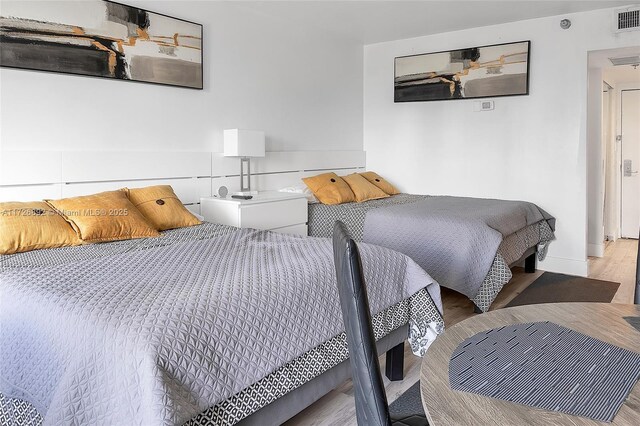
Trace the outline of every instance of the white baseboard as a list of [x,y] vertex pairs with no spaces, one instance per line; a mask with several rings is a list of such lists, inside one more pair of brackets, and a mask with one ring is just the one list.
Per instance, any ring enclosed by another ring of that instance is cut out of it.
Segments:
[[604,257],[605,245],[601,243],[602,244],[590,244],[592,243],[588,244],[587,253],[588,256],[600,257]]
[[586,277],[588,274],[588,264],[587,260],[580,260],[560,258],[558,257],[547,256],[545,260],[541,262],[539,262],[537,268],[546,271],[553,272]]

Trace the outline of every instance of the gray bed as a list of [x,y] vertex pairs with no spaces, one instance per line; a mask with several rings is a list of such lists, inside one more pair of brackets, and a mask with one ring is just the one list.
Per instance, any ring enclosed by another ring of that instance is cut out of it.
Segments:
[[[165,232],[162,237],[39,251],[0,257],[0,424],[86,424],[169,425],[232,424],[242,421],[249,424],[276,424],[296,413],[347,378],[347,352],[337,294],[330,241],[323,239],[293,236],[205,223],[200,226]],[[438,284],[411,259],[389,249],[363,244],[361,249],[379,347],[383,352],[407,338],[416,354],[423,354],[442,324]]]
[[337,205],[309,204],[309,235],[317,237],[330,237],[333,224],[337,219],[346,223],[356,240],[387,247],[408,255],[429,273],[441,286],[453,289],[467,296],[481,312],[487,311],[503,287],[513,276],[509,267],[526,259],[528,273],[535,269],[536,255],[541,261],[545,257],[548,243],[554,239],[555,219],[534,204],[526,202],[442,196],[399,194],[388,198],[358,203],[348,203]]

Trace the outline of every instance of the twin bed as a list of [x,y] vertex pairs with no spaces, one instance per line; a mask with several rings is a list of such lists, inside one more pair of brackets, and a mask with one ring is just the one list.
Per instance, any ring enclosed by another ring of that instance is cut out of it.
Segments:
[[[277,423],[295,414],[349,376],[344,364],[348,355],[338,300],[330,240],[206,224],[163,232],[161,237],[43,250],[0,256],[0,424],[81,424],[192,424]],[[413,351],[421,355],[442,325],[442,310],[437,283],[408,257],[385,248],[365,244],[361,248],[377,338],[386,350],[409,338]]]
[[526,260],[527,272],[534,272],[536,256],[542,261],[546,255],[548,243],[554,239],[555,219],[534,204],[528,202],[441,196],[398,194],[386,198],[358,203],[331,205],[316,203],[309,204],[309,235],[319,237],[330,237],[334,221],[340,220],[347,224],[355,240],[383,246],[408,255],[432,276],[440,285],[454,290],[467,296],[479,311],[486,313],[502,288],[513,276],[509,267]]

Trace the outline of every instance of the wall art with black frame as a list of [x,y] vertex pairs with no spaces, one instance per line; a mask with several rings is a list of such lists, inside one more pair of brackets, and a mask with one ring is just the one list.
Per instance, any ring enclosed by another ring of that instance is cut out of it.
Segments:
[[4,2],[0,11],[0,66],[7,67],[127,80],[199,89],[203,89],[203,29],[202,25],[110,1],[95,0],[83,2]]
[[480,98],[525,95],[529,95],[529,71],[530,41],[517,42],[407,56],[395,58],[394,102],[409,102]]

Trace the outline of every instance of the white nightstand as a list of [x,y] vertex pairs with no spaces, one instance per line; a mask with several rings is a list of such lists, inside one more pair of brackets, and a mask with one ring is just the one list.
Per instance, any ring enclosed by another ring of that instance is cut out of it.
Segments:
[[201,198],[201,214],[206,221],[244,228],[253,228],[307,236],[308,204],[307,198],[302,194],[296,194],[272,191],[259,193],[249,200],[234,199],[229,196],[225,198],[211,197]]

